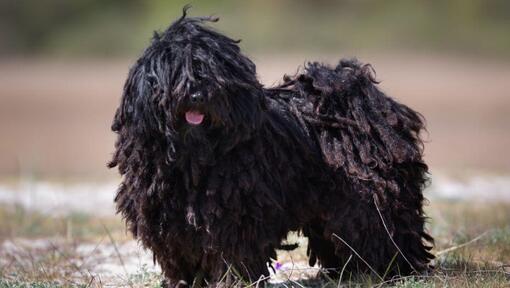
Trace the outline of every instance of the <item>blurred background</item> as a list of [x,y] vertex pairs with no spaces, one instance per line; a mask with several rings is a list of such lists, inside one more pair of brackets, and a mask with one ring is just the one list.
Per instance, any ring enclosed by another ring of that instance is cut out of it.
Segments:
[[[191,15],[218,15],[221,19],[214,27],[236,39],[242,39],[241,47],[256,62],[261,80],[268,85],[277,83],[285,73],[294,73],[305,61],[318,60],[334,64],[341,57],[358,57],[374,66],[384,91],[421,112],[427,118],[429,131],[425,153],[433,171],[457,174],[474,173],[510,173],[510,160],[505,150],[510,146],[510,61],[510,2],[505,0],[355,1],[312,0],[246,1],[221,0],[217,1],[192,1]],[[148,43],[153,31],[163,29],[179,16],[186,1],[110,0],[19,0],[15,1],[1,0],[0,9],[0,178],[16,178],[27,174],[41,178],[105,180],[116,175],[116,171],[108,171],[105,167],[113,149],[114,136],[109,128],[128,69]]]
[[[16,0],[0,0],[0,186],[0,200],[44,205],[44,201],[33,201],[33,193],[24,200],[15,195],[27,190],[19,183],[96,184],[110,183],[104,189],[109,198],[99,198],[111,205],[112,192],[119,179],[116,171],[107,169],[106,165],[112,154],[115,136],[110,130],[111,121],[129,68],[150,41],[153,31],[162,30],[181,15],[183,6],[189,2],[193,5],[191,16],[216,15],[221,20],[212,26],[233,38],[242,39],[241,48],[256,63],[260,80],[267,85],[277,84],[285,73],[292,74],[307,61],[317,60],[333,64],[343,57],[356,57],[374,65],[381,88],[393,97],[421,112],[427,120],[425,158],[430,165],[433,179],[429,193],[452,197],[510,198],[510,161],[507,150],[510,145],[510,36],[510,2],[505,0],[356,1],[352,0],[208,1],[126,0]],[[55,187],[40,193],[54,193]],[[65,196],[51,197],[51,203]]]
[[[375,66],[382,90],[419,111],[428,119],[426,157],[433,171],[457,174],[486,172],[491,173],[504,173],[510,170],[510,160],[505,150],[510,146],[510,133],[507,128],[510,118],[510,36],[510,2],[503,0],[469,0],[391,1],[317,0],[243,1],[221,0],[217,1],[192,1],[191,15],[218,15],[221,19],[214,27],[236,39],[242,39],[241,47],[256,62],[260,79],[267,85],[276,84],[285,73],[294,73],[305,61],[318,60],[334,64],[341,57],[356,57]],[[148,43],[153,31],[163,29],[179,16],[186,1],[144,0],[50,0],[42,1],[20,0],[14,1],[0,0],[0,178],[16,178],[27,173],[36,177],[63,179],[107,179],[117,174],[104,168],[113,148],[114,137],[109,128],[128,68]]]
[[[374,65],[383,90],[421,112],[428,120],[426,156],[434,172],[443,170],[457,174],[467,172],[507,172],[510,168],[510,159],[505,151],[510,145],[510,133],[506,127],[510,122],[510,64],[510,2],[505,0],[389,1],[320,0],[240,1],[193,1],[192,15],[218,15],[221,19],[215,27],[233,38],[242,39],[241,47],[256,62],[261,80],[268,85],[277,83],[285,73],[294,73],[305,61],[316,60],[334,63],[341,57],[357,57]],[[105,179],[116,174],[104,168],[113,148],[114,137],[109,128],[128,68],[148,43],[153,31],[163,29],[181,15],[185,1],[112,0],[82,0],[12,1],[2,0],[0,8],[0,177],[15,178],[27,173],[38,177],[62,179]]]
[[[343,57],[355,57],[374,65],[381,88],[391,96],[421,112],[427,120],[425,157],[431,168],[432,183],[426,192],[429,199],[466,200],[480,199],[496,202],[510,201],[510,128],[510,1],[504,0],[336,0],[180,1],[158,0],[0,0],[0,202],[5,207],[58,215],[75,212],[114,216],[113,195],[119,180],[117,172],[105,168],[112,154],[115,136],[110,130],[110,124],[121,95],[122,86],[130,66],[148,43],[154,30],[162,30],[182,14],[182,6],[192,3],[191,16],[215,15],[221,18],[213,27],[236,39],[242,39],[241,48],[256,63],[260,80],[267,85],[277,84],[285,73],[292,74],[307,61],[317,60],[333,64]],[[22,233],[13,227],[24,223],[0,225],[0,238]],[[40,235],[27,228],[26,235]],[[13,217],[11,212],[4,212],[4,217]],[[60,232],[69,230],[65,224]]]

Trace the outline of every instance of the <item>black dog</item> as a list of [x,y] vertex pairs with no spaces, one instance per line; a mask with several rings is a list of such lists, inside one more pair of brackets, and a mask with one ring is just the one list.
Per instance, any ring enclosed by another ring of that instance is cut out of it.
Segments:
[[268,265],[276,256],[275,249],[290,248],[281,244],[290,231],[300,231],[309,239],[308,252],[311,266],[317,262],[334,273],[343,267],[353,273],[366,272],[389,275],[425,272],[433,256],[429,252],[432,239],[424,229],[423,197],[422,190],[427,180],[427,167],[422,158],[422,142],[418,136],[424,125],[419,114],[383,94],[376,86],[371,67],[352,60],[343,60],[334,68],[314,62],[307,64],[302,74],[284,78],[282,85],[265,89],[257,79],[255,65],[240,52],[237,42],[204,26],[204,22],[217,20],[212,18],[188,18],[185,13],[162,34],[155,34],[151,44],[130,70],[112,128],[118,135],[115,154],[109,167],[117,167],[124,177],[115,200],[132,233],[146,247],[153,251],[155,260],[160,264],[169,287],[191,284],[198,275],[212,286],[231,270],[248,282],[269,274]]

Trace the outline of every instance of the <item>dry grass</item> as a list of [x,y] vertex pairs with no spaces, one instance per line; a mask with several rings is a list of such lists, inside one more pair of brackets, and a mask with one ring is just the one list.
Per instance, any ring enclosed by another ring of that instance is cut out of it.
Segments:
[[36,239],[37,238],[53,237],[64,238],[70,240],[86,241],[97,240],[98,237],[104,236],[104,225],[110,231],[116,240],[123,241],[128,239],[125,232],[124,226],[119,217],[96,217],[95,216],[77,212],[62,216],[49,216],[46,214],[32,211],[28,211],[22,207],[17,205],[8,206],[4,205],[0,205],[0,241],[7,239],[22,238]]
[[[91,216],[78,214],[58,217],[50,217],[37,213],[26,211],[18,207],[0,207],[0,238],[3,243],[0,247],[0,288],[9,287],[107,287],[112,285],[127,287],[159,287],[161,279],[158,273],[151,269],[150,265],[140,265],[136,272],[129,272],[124,268],[119,274],[109,275],[98,273],[94,268],[112,258],[124,267],[124,243],[132,242],[124,232],[124,227],[119,218],[95,218]],[[286,268],[279,270],[273,279],[282,280],[277,284],[268,284],[269,287],[452,287],[508,287],[510,280],[510,204],[434,202],[427,211],[431,218],[430,228],[436,239],[436,250],[440,255],[436,261],[436,270],[429,275],[397,278],[383,283],[374,275],[344,275],[341,283],[314,267],[304,268],[303,264],[306,260],[306,241],[292,234],[289,243],[300,242],[300,247],[292,252],[282,251],[277,258],[280,263],[286,263]],[[261,287],[261,283],[248,283],[237,281],[236,272],[232,268],[225,277],[225,283],[240,286]],[[99,252],[107,245],[113,252],[107,255]],[[83,245],[97,247],[83,253]]]

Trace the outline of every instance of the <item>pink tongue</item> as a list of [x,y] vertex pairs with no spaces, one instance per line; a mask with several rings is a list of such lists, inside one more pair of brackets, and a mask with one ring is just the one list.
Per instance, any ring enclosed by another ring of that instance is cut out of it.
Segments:
[[204,115],[198,112],[194,111],[187,111],[185,115],[186,121],[190,124],[194,125],[198,125],[201,124],[204,118]]

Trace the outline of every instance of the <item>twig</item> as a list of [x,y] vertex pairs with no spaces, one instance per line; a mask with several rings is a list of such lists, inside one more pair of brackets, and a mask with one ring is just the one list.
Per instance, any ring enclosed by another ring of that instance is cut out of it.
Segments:
[[351,250],[375,275],[382,281],[383,281],[383,279],[371,265],[369,265],[367,261],[363,259],[357,251],[352,247],[343,239],[339,236],[334,233],[331,235],[337,238]]
[[295,263],[293,259],[292,254],[291,256],[289,251],[288,253],[289,255],[291,260],[292,266],[290,272],[287,277],[288,280],[291,280],[289,279],[293,276],[295,265]]
[[297,285],[302,288],[307,288],[305,287],[301,284],[294,280],[289,279],[291,282]]
[[404,280],[417,278],[420,279],[420,278],[425,279],[434,278],[438,278],[438,276],[434,275],[410,275],[408,276],[404,276],[398,277],[384,281],[375,285],[371,286],[372,288],[383,287],[385,284],[394,283],[398,281],[402,281]]
[[384,227],[391,241],[396,248],[402,256],[404,259],[416,273],[419,273],[412,264],[407,258],[396,243],[393,238],[385,222],[381,212],[378,205],[378,198],[376,194],[373,194],[374,202],[376,209],[380,217]]
[[343,276],[345,270],[348,264],[352,258],[352,253],[347,260],[342,268],[339,278],[337,288],[340,288],[341,283]]
[[443,250],[437,252],[436,255],[438,256],[451,252],[469,245],[479,240],[487,234],[488,234],[489,230],[484,232],[483,233],[469,241],[459,245],[453,246]]
[[203,279],[204,279],[204,272],[201,270],[199,270],[194,278],[193,282],[191,286],[191,288],[197,288],[201,287]]
[[320,273],[326,278],[327,278],[328,282],[331,283],[335,283],[335,281],[329,276],[327,272],[328,272],[327,270],[323,269],[319,270]]
[[222,276],[218,282],[220,283],[224,281],[231,269],[231,264],[224,263],[227,264],[227,270]]
[[254,286],[259,287],[259,283],[261,283],[261,282],[266,280],[270,278],[270,276],[263,276],[261,275],[258,280],[244,287],[247,288]]
[[[54,252],[64,259],[73,269],[83,277],[87,277],[80,267],[65,253],[60,250],[60,247],[51,240],[47,240],[50,247],[53,251]],[[66,246],[65,248],[67,249],[69,248],[67,245],[71,245],[68,243],[64,243]],[[76,249],[76,246],[72,248]],[[67,279],[66,278],[67,281],[72,282]],[[77,251],[72,251],[75,252]]]
[[117,256],[126,276],[128,285],[132,288],[133,288],[132,282],[129,278],[129,275],[125,266],[125,264],[123,260],[117,245],[110,232],[106,226],[102,223],[102,225],[113,246]]
[[390,270],[392,265],[393,265],[393,263],[395,260],[399,252],[396,252],[394,256],[392,258],[384,274],[383,273],[383,278],[387,278],[386,277]]

